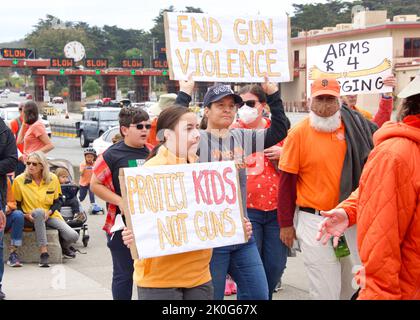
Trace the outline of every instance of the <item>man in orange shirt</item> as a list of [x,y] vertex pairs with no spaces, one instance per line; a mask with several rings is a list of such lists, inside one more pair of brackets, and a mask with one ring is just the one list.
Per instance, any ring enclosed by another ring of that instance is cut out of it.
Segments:
[[345,106],[340,106],[340,86],[335,79],[320,79],[316,80],[312,85],[310,116],[290,130],[285,142],[279,164],[280,174],[278,209],[278,219],[280,227],[280,238],[288,247],[292,247],[295,238],[297,239],[302,252],[306,269],[310,283],[310,296],[314,299],[339,299],[340,297],[349,299],[354,292],[351,287],[351,257],[337,259],[331,243],[327,246],[323,246],[315,240],[318,224],[324,219],[319,215],[319,210],[330,210],[357,188],[363,165],[372,147],[372,133],[378,127],[358,113]]

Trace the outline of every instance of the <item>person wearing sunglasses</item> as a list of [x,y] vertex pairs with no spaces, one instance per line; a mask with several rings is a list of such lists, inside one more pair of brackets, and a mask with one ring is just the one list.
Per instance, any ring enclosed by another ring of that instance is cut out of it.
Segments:
[[29,154],[27,158],[25,172],[14,179],[12,189],[17,205],[17,209],[23,212],[25,216],[25,228],[32,228],[35,230],[37,242],[41,252],[39,266],[42,267],[49,267],[46,228],[48,227],[59,230],[60,242],[64,255],[68,255],[68,257],[75,257],[71,253],[70,246],[78,240],[79,234],[66,223],[59,212],[60,204],[59,197],[61,193],[60,183],[57,176],[50,172],[47,160],[44,154],[40,150]]
[[[238,109],[242,104],[243,100],[239,95],[235,94],[229,85],[219,84],[209,87],[203,101],[204,113],[207,119],[206,130],[200,130],[200,141],[198,151],[200,162],[223,161],[235,161],[239,169],[239,181],[242,198],[242,207],[246,208],[247,200],[247,184],[246,160],[248,156],[256,152],[261,152],[265,149],[274,145],[285,138],[287,134],[287,121],[277,85],[266,79],[262,85],[264,92],[268,95],[269,103],[272,108],[272,120],[269,127],[258,129],[230,128],[235,118]],[[252,299],[257,300],[267,300],[269,296],[269,290],[263,264],[253,235],[248,242],[239,245],[219,247],[214,249],[210,265],[215,300],[222,300],[224,296],[226,276],[229,273],[237,284],[237,294],[238,300]],[[194,82],[191,75],[187,81],[180,81],[180,90],[176,102],[179,106],[188,107],[194,87]],[[244,215],[248,217],[247,210],[244,210]]]
[[[259,253],[261,257],[267,279],[269,291],[269,299],[272,299],[272,295],[277,285],[280,281],[284,270],[286,266],[288,249],[280,239],[280,228],[277,219],[277,209],[278,195],[279,173],[277,167],[281,152],[282,141],[277,144],[248,156],[247,161],[247,208],[248,216],[252,224]],[[238,119],[230,128],[257,129],[265,129],[270,127],[271,121],[268,117],[264,116],[264,110],[268,107],[267,96],[262,86],[258,85],[246,85],[239,90],[239,94],[243,101],[239,104],[238,115]],[[291,123],[288,120],[288,129]],[[272,99],[268,101],[272,103]]]
[[134,263],[130,251],[123,243],[121,234],[122,230],[117,227],[113,229],[117,215],[121,214],[125,223],[119,178],[119,168],[142,166],[153,147],[147,142],[150,132],[151,126],[149,116],[146,111],[135,107],[123,107],[119,114],[120,134],[124,139],[110,146],[105,152],[98,157],[93,168],[93,174],[90,183],[90,189],[100,198],[107,202],[107,215],[105,224],[102,229],[106,232],[107,240],[107,244],[112,256],[113,266],[112,292],[114,300],[132,300]]

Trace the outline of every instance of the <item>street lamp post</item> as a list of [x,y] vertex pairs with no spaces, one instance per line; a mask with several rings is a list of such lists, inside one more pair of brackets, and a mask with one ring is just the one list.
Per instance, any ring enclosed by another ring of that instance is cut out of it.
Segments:
[[[156,42],[157,38],[156,37],[152,37],[152,54],[153,60],[156,59]],[[153,78],[153,88],[156,89],[156,76],[152,76]]]

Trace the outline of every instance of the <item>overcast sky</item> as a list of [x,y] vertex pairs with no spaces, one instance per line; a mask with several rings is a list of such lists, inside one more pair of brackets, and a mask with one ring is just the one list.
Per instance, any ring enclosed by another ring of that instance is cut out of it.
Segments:
[[[166,8],[172,5],[178,10],[182,10],[187,6],[199,7],[206,13],[218,15],[235,13],[240,14],[258,14],[270,16],[286,12],[292,15],[293,11],[292,2],[301,4],[314,2],[315,1],[283,0],[174,0],[170,1],[164,0],[72,0],[68,1],[56,0],[28,0],[12,1],[2,0],[0,4],[0,19],[2,27],[0,29],[0,43],[22,39],[33,30],[33,26],[41,19],[45,19],[46,15],[50,14],[66,21],[82,21],[92,25],[101,26],[106,25],[115,25],[121,28],[143,29],[147,31],[154,25],[153,20],[159,13],[160,9]],[[327,2],[321,0],[315,2]]]

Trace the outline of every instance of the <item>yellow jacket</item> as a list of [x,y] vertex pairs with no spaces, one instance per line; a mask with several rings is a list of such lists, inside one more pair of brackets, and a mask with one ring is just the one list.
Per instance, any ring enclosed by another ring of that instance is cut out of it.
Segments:
[[[39,186],[32,180],[26,180],[24,173],[15,178],[12,188],[13,194],[17,202],[21,202],[23,212],[27,214],[36,209],[43,209],[47,211],[50,210],[51,206],[61,193],[61,187],[58,179],[55,174],[50,173],[51,180],[47,185],[43,179]],[[60,213],[57,210],[49,217],[63,219]]]

